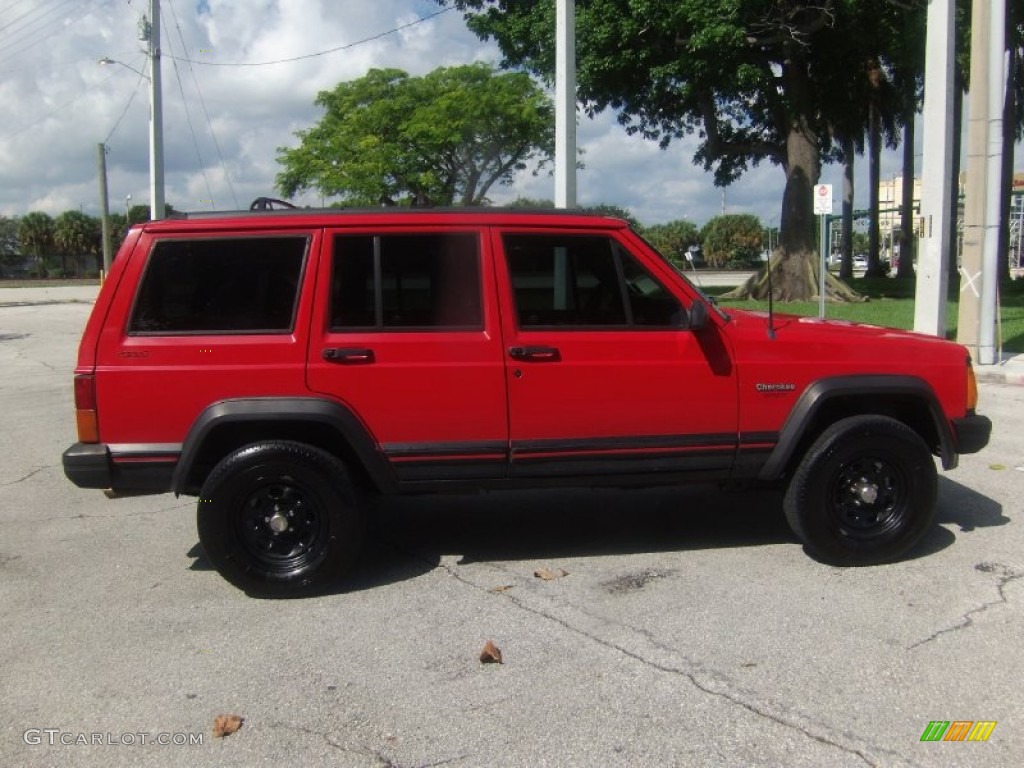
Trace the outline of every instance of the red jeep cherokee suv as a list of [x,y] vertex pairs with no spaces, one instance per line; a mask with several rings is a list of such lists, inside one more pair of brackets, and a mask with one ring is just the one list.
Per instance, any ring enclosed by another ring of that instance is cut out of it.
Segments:
[[64,453],[65,474],[79,487],[196,495],[199,538],[209,559],[230,582],[255,594],[311,594],[335,582],[357,556],[367,495],[563,485],[634,485],[739,480],[783,485],[785,517],[811,554],[829,563],[862,564],[897,559],[918,541],[933,522],[937,484],[934,454],[946,470],[987,443],[992,424],[975,413],[976,384],[965,348],[936,338],[836,321],[738,311],[722,312],[621,220],[563,212],[392,210],[365,212],[291,210],[184,217],[138,225],[130,231],[99,294],[81,343],[75,376],[78,441]]

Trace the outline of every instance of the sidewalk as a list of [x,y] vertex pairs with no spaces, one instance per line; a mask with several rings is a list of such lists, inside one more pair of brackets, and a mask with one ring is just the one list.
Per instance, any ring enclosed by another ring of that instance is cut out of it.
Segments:
[[95,300],[100,287],[98,281],[93,285],[13,287],[0,287],[0,307],[7,306],[18,306],[63,303],[91,303]]
[[[90,303],[95,300],[99,287],[98,283],[93,285],[43,287],[0,287],[0,307],[53,304],[58,303]],[[978,381],[1024,386],[1024,354],[1004,353],[1001,363],[993,365],[974,365]]]

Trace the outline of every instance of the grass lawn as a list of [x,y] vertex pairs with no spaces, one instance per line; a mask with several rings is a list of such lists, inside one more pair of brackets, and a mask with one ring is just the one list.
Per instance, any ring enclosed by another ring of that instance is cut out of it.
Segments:
[[[858,278],[851,281],[851,287],[860,294],[869,297],[869,301],[854,303],[827,302],[826,317],[903,329],[913,329],[915,281],[890,278]],[[1004,351],[1017,353],[1024,352],[1024,280],[1014,280],[1000,285],[1000,303],[1001,327],[997,327]],[[958,311],[959,284],[951,285],[947,307],[947,337],[955,340]],[[818,301],[808,302],[774,303],[775,312],[815,316],[818,312]],[[720,306],[727,311],[730,307],[740,309],[767,309],[767,301],[742,301],[720,298]],[[719,295],[729,292],[730,288],[711,288],[705,292]]]

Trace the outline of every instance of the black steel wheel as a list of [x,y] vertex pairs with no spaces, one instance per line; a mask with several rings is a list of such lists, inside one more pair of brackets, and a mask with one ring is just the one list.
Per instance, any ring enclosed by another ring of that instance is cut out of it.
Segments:
[[269,596],[303,596],[317,593],[337,582],[356,559],[361,542],[364,515],[344,465],[337,458],[313,446],[289,441],[271,441],[248,445],[226,456],[212,471],[203,486],[197,512],[198,537],[209,560],[228,581],[250,593]]
[[838,422],[827,429],[813,444],[798,466],[788,486],[784,501],[785,514],[791,527],[811,555],[823,561],[840,565],[862,565],[892,561],[902,556],[921,539],[934,522],[937,485],[935,463],[929,448],[918,434],[897,419],[877,416],[855,416]]

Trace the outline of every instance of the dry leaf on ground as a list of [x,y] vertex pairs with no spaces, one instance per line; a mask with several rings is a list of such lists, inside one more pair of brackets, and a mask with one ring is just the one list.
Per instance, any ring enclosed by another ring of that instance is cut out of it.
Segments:
[[492,593],[501,593],[513,589],[515,585],[501,585],[490,588],[488,591]]
[[534,571],[534,576],[543,580],[548,581],[559,579],[569,575],[568,571],[564,570],[564,569],[550,570],[546,568],[541,568]]
[[488,640],[480,654],[479,658],[481,663],[494,663],[503,664],[501,651],[492,641]]
[[244,718],[240,716],[231,714],[224,714],[216,717],[214,721],[213,730],[213,734],[215,738],[221,738],[232,734],[239,730],[244,722]]

